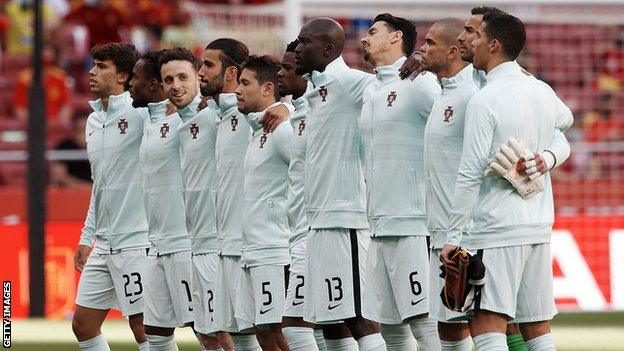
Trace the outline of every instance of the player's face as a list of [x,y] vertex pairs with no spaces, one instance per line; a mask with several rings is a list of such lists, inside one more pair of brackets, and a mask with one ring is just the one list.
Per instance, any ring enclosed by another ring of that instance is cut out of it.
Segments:
[[223,92],[225,68],[221,60],[221,51],[219,50],[205,49],[201,57],[202,65],[198,73],[200,84],[200,90],[202,95],[207,97],[211,96],[215,96]]
[[443,36],[443,28],[434,26],[430,28],[425,38],[425,44],[420,49],[423,54],[421,60],[423,69],[436,73],[448,65],[449,51],[450,47],[441,39]]
[[473,55],[473,64],[474,68],[481,70],[485,70],[487,62],[490,56],[489,41],[485,33],[486,25],[484,21],[479,27],[476,33],[475,38],[471,43]]
[[462,60],[469,62],[473,62],[473,54],[471,44],[474,39],[475,39],[477,30],[482,23],[483,15],[477,14],[479,15],[472,15],[469,20],[465,23],[464,27],[464,31],[458,36],[459,47]]
[[382,21],[378,21],[371,26],[367,32],[366,36],[361,39],[361,43],[364,51],[364,59],[368,62],[374,63],[379,61],[380,56],[385,53],[392,37],[392,33],[389,29],[386,22]]
[[296,74],[295,56],[295,52],[285,52],[282,58],[282,65],[281,69],[277,72],[277,87],[279,92],[281,96],[285,96],[292,95],[296,89],[301,88],[305,90],[306,82],[303,78]]
[[322,62],[324,56],[325,46],[323,40],[313,33],[305,26],[301,30],[298,37],[299,43],[295,50],[295,61],[297,73],[298,74],[302,75],[306,73],[310,73],[314,70],[322,66],[321,62]]
[[129,83],[130,87],[129,91],[131,96],[133,100],[132,105],[134,107],[146,107],[148,103],[153,102],[149,100],[149,90],[148,81],[145,76],[144,68],[145,64],[144,60],[140,59],[136,63],[133,69],[132,77]]
[[89,77],[90,91],[99,97],[107,97],[113,94],[117,87],[124,84],[128,75],[117,73],[116,67],[112,60],[99,60],[95,59],[93,68],[89,72]]
[[191,62],[180,60],[166,62],[161,68],[161,76],[163,81],[162,85],[167,98],[178,108],[183,108],[190,104],[197,94],[199,82],[197,74]]
[[247,69],[243,69],[240,79],[240,82],[235,92],[237,96],[238,109],[243,113],[255,112],[260,110],[259,107],[262,94],[263,84],[260,84],[255,75],[254,71]]

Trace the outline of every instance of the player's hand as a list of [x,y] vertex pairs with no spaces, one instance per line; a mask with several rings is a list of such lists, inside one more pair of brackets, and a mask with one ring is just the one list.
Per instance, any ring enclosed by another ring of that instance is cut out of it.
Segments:
[[172,103],[171,102],[167,102],[166,105],[167,109],[166,110],[166,116],[168,116],[172,114],[177,110],[176,106]]
[[526,177],[531,180],[537,179],[542,175],[548,171],[548,167],[547,163],[544,158],[539,153],[534,153],[534,158],[528,161],[523,158],[520,159],[516,169],[520,174]]
[[85,245],[78,245],[74,258],[74,262],[75,268],[77,271],[82,272],[89,254],[90,248],[89,246]]
[[422,53],[418,51],[414,51],[407,59],[399,69],[399,75],[401,79],[405,79],[409,77],[412,80],[416,78],[422,71]]
[[279,124],[288,119],[289,115],[289,110],[284,104],[280,104],[269,109],[265,112],[264,116],[260,118],[259,123],[263,125],[265,132],[270,133],[276,129]]
[[198,111],[200,111],[207,107],[208,106],[208,102],[213,98],[211,97],[203,97],[203,95],[200,103],[198,107]]
[[443,265],[445,270],[448,271],[453,271],[457,273],[459,273],[459,272],[453,263],[451,259],[452,255],[455,253],[458,248],[458,246],[453,245],[449,244],[445,244],[440,254],[439,258]]

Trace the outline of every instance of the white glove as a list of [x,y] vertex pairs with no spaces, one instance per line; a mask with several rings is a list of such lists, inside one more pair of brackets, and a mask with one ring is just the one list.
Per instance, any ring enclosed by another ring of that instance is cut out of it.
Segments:
[[[484,176],[500,176],[509,181],[523,199],[527,200],[543,190],[543,185],[541,180],[537,179],[541,173],[537,172],[534,159],[534,154],[529,150],[519,141],[514,138],[511,138],[497,150],[494,155],[495,156]],[[527,169],[527,174],[529,174],[529,179],[518,172],[518,167],[524,162]],[[528,172],[529,167],[534,168],[530,174]],[[536,176],[533,178],[530,176]]]

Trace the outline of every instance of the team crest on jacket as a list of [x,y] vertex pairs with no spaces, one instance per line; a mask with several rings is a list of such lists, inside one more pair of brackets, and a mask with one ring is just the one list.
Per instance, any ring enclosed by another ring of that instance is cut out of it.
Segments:
[[160,129],[161,137],[162,138],[166,138],[166,136],[170,129],[168,123],[163,123]]
[[128,123],[126,119],[122,118],[121,118],[118,123],[118,128],[120,132],[120,136],[122,134],[126,134],[126,131],[128,127]]
[[189,127],[191,135],[192,135],[192,139],[197,139],[197,136],[199,132],[199,128],[197,124],[195,123],[191,123],[190,127]]
[[325,86],[321,86],[319,89],[319,93],[322,99],[321,102],[326,102],[327,90]]
[[450,122],[450,118],[453,116],[453,107],[451,106],[447,106],[444,112],[444,119],[443,121],[448,123]]
[[387,107],[391,107],[393,102],[395,101],[397,96],[396,91],[392,91],[388,94],[387,101]]
[[302,134],[305,129],[306,123],[305,124],[305,119],[302,119],[299,124],[298,129],[298,135],[301,136],[302,136]]
[[236,115],[233,115],[231,118],[231,122],[232,130],[230,131],[236,131],[236,128],[238,124],[238,119]]
[[263,134],[260,139],[260,144],[259,148],[263,148],[263,147],[267,140],[267,133],[265,132],[263,132]]

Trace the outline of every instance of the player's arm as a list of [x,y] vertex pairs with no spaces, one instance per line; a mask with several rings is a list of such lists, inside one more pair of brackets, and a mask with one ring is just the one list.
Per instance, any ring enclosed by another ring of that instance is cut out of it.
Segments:
[[293,132],[290,122],[284,121],[274,130],[273,135],[274,144],[276,148],[277,152],[280,156],[286,163],[290,162],[291,143],[291,139]]
[[95,241],[95,202],[94,193],[95,185],[93,185],[91,193],[89,205],[86,217],[74,259],[75,269],[82,272],[88,256],[89,252]]
[[422,53],[419,51],[414,51],[407,59],[399,69],[399,74],[400,78],[404,80],[409,77],[413,81],[422,71]]
[[265,131],[270,132],[274,132],[277,127],[283,122],[288,119],[290,115],[294,114],[295,110],[293,105],[285,103],[281,103],[268,109],[263,116],[259,119],[259,123],[264,126]]
[[458,171],[458,175],[455,185],[453,200],[453,206],[450,212],[450,220],[446,243],[441,256],[442,262],[446,265],[452,264],[447,257],[450,252],[460,245],[463,231],[468,228],[471,215],[476,203],[490,151],[492,143],[496,122],[491,110],[482,102],[473,99],[467,108],[464,135],[463,150]]
[[364,91],[367,86],[375,80],[375,76],[370,74],[357,71],[353,71],[349,73],[351,76],[347,79],[343,80],[343,84],[347,85],[345,89],[348,95],[349,100],[353,106],[360,111],[363,105],[364,95]]
[[525,162],[523,167],[520,170],[532,179],[536,179],[543,174],[561,165],[569,158],[571,150],[570,145],[564,134],[573,124],[573,114],[567,105],[548,87],[552,94],[557,106],[558,115],[554,133],[550,144],[542,153],[535,153],[535,158],[533,161]]
[[426,120],[428,119],[435,101],[441,95],[441,89],[437,81],[433,76],[421,75],[411,83],[411,88],[412,98],[415,102],[415,106],[419,106],[418,110],[414,112],[420,117]]

